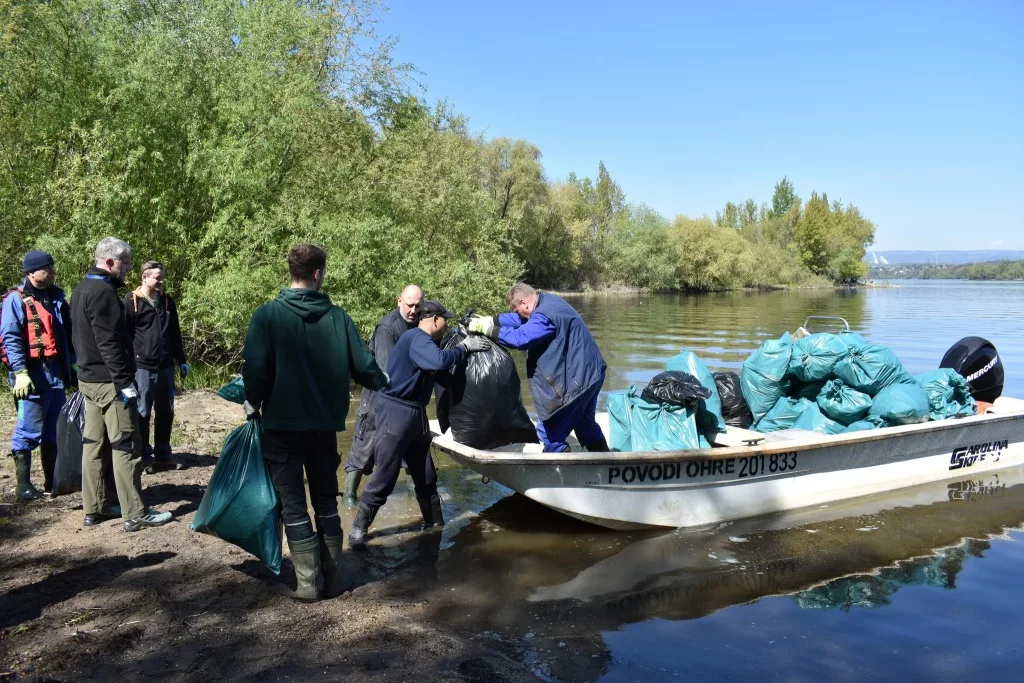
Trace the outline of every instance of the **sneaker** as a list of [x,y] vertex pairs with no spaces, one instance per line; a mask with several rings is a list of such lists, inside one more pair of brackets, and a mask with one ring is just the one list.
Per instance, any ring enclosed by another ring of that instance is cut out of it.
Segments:
[[98,525],[110,520],[120,518],[121,512],[120,506],[109,506],[104,512],[96,513],[86,514],[83,524],[84,528]]
[[149,510],[145,515],[125,521],[123,525],[126,532],[134,532],[149,527],[156,527],[164,525],[172,520],[172,514],[169,512],[164,512],[153,510]]

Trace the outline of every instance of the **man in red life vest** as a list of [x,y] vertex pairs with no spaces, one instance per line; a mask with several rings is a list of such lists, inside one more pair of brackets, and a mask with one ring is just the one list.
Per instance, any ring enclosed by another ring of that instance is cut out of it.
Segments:
[[[23,261],[24,280],[4,297],[0,319],[0,355],[6,368],[17,406],[17,423],[11,438],[12,456],[15,460],[17,495],[24,502],[50,494],[57,451],[56,427],[60,411],[65,402],[65,388],[75,383],[74,367],[75,357],[70,335],[71,315],[63,290],[54,285],[54,260],[50,254],[36,249],[25,254]],[[38,446],[44,477],[44,494],[40,493],[30,481],[31,453]]]

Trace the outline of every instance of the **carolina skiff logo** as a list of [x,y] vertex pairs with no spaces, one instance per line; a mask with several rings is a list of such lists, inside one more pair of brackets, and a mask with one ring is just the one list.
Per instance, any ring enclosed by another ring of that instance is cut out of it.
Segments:
[[996,462],[1000,460],[1002,450],[1008,447],[1008,440],[988,442],[955,449],[951,455],[949,470],[954,470],[973,466],[976,462],[985,461]]

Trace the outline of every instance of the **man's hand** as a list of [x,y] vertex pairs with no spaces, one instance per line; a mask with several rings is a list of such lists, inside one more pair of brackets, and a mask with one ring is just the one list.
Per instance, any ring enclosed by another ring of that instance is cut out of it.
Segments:
[[179,365],[179,369],[180,375],[183,380],[188,376],[190,369],[189,363],[183,363]]
[[35,388],[27,370],[23,370],[15,373],[15,384],[13,390],[15,399],[22,400],[27,399],[29,395],[35,393]]
[[483,316],[473,315],[467,328],[471,332],[481,334],[496,340],[501,326],[496,323],[496,318],[489,316]]
[[487,337],[475,335],[471,335],[462,340],[459,345],[464,347],[468,353],[490,350],[492,343]]
[[138,390],[133,382],[133,384],[121,390],[122,399],[124,407],[127,408],[133,404],[137,405],[139,394]]
[[243,403],[243,409],[246,419],[246,420],[259,419],[260,417],[260,412],[258,407],[255,407],[246,400]]

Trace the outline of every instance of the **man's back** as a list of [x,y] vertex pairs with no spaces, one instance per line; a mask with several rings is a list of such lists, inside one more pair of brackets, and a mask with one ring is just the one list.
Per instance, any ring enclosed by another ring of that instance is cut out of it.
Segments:
[[352,379],[372,389],[382,388],[386,381],[347,313],[332,303],[326,294],[308,289],[283,289],[277,299],[258,308],[251,320],[245,344],[243,374],[248,401],[261,406],[265,428],[295,431],[343,431],[348,410],[349,384]]

